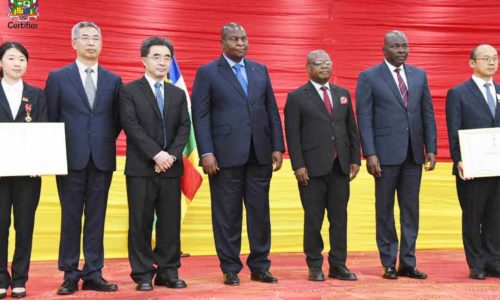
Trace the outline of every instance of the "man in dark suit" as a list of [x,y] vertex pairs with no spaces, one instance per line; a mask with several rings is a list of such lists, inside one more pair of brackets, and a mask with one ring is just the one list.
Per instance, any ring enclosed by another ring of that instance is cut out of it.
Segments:
[[328,260],[330,266],[329,277],[345,280],[357,280],[357,276],[345,266],[347,255],[347,205],[350,191],[349,182],[358,174],[360,163],[360,148],[357,128],[349,92],[345,89],[329,82],[332,69],[332,63],[328,54],[322,50],[315,50],[308,53],[306,68],[310,79],[308,83],[289,93],[285,107],[285,124],[288,149],[293,169],[299,185],[299,190],[304,213],[304,250],[309,271],[309,281],[325,281],[322,270],[323,256],[322,257],[323,244],[321,229],[326,208],[330,225],[329,231],[330,249]]
[[235,23],[228,23],[222,29],[221,34],[222,56],[198,69],[192,91],[192,107],[194,128],[202,166],[205,173],[209,175],[212,209],[212,219],[216,249],[224,276],[224,283],[228,285],[239,285],[238,273],[243,267],[240,259],[242,219],[242,203],[246,206],[248,233],[251,252],[247,260],[252,280],[270,283],[278,281],[269,271],[271,263],[268,257],[270,249],[270,241],[269,186],[274,165],[274,172],[281,168],[284,143],[280,118],[267,68],[263,65],[244,58],[248,47],[247,35],[242,26]]
[[[187,142],[191,125],[187,108],[187,98],[184,91],[164,81],[169,69],[174,52],[172,42],[154,36],[143,41],[141,48],[141,54],[145,70],[144,77],[123,86],[120,92],[120,112],[122,125],[127,136],[127,153],[125,170],[129,210],[129,225],[128,246],[129,258],[132,270],[131,277],[137,284],[137,290],[148,291],[153,289],[152,278],[156,275],[154,284],[173,288],[186,288],[186,283],[177,276],[180,265],[180,214],[181,198],[180,179],[183,172],[182,152]],[[154,251],[151,247],[153,222],[155,213],[157,217],[156,226],[156,245]]]
[[[64,272],[64,281],[58,291],[60,295],[71,294],[78,290],[78,281],[83,278],[82,290],[117,291],[117,286],[103,279],[101,270],[104,262],[103,235],[108,194],[113,172],[116,165],[116,139],[120,130],[117,102],[121,78],[98,65],[98,58],[102,48],[102,38],[100,28],[92,22],[80,22],[72,28],[72,43],[77,55],[76,62],[49,74],[45,90],[47,96],[49,120],[55,122],[64,122],[66,129],[66,140],[68,163],[68,176],[56,176],[62,216],[59,256],[59,269]],[[83,249],[85,261],[82,271],[78,268],[80,255],[81,226],[83,213],[85,215],[83,233]]]
[[[413,278],[424,279],[428,276],[416,268],[415,250],[419,224],[419,193],[422,174],[422,165],[425,161],[425,170],[430,171],[435,168],[437,148],[437,139],[433,105],[428,85],[426,73],[421,69],[405,64],[409,52],[408,41],[403,32],[391,31],[385,35],[383,49],[385,60],[380,64],[362,72],[359,77],[356,92],[357,113],[363,152],[366,159],[368,172],[375,177],[376,209],[376,239],[384,272],[383,277],[387,279],[397,279],[398,275]],[[399,270],[395,268],[398,251],[398,238],[394,223],[394,198],[396,191],[400,208],[401,242],[399,257]]]
[[493,78],[498,68],[498,54],[496,49],[489,45],[479,45],[473,49],[470,55],[469,65],[473,70],[472,78],[448,91],[446,102],[446,114],[451,157],[454,163],[453,172],[456,177],[456,188],[462,212],[462,231],[464,248],[467,262],[470,269],[469,277],[473,279],[484,279],[488,276],[500,277],[500,177],[464,178],[458,131],[465,129],[500,127],[500,111],[498,103],[499,99],[500,87],[497,83],[493,82]]

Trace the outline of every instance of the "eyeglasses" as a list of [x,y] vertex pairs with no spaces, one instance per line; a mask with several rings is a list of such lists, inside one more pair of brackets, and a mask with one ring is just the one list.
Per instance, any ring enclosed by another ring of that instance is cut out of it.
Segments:
[[172,58],[170,55],[166,55],[162,57],[163,56],[158,55],[154,55],[152,56],[148,56],[148,58],[152,60],[156,63],[163,62],[169,62],[173,59]]
[[312,65],[316,67],[320,67],[324,64],[325,66],[329,67],[333,64],[332,63],[331,61],[314,61],[310,63]]
[[498,57],[483,57],[481,58],[477,58],[474,60],[478,60],[482,61],[486,63],[490,63],[490,62],[494,63],[498,62]]
[[79,39],[84,42],[87,43],[90,41],[96,42],[100,42],[101,41],[101,37],[97,36],[91,36],[93,37],[86,35],[82,35],[82,36],[77,39]]

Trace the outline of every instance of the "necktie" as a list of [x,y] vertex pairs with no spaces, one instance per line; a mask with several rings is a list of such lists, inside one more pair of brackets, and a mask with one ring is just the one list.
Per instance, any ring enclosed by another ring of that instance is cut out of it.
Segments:
[[495,101],[490,89],[491,83],[485,83],[484,86],[486,91],[487,101],[488,105],[493,116],[494,118],[496,109]]
[[329,115],[332,116],[332,112],[333,112],[331,101],[329,96],[327,92],[328,90],[329,89],[325,86],[323,86],[320,88],[323,92],[323,98],[326,109]]
[[402,96],[404,106],[407,107],[408,107],[408,90],[406,85],[401,75],[400,74],[401,69],[399,68],[397,68],[394,70],[397,74],[398,84],[400,92]]
[[242,74],[241,69],[243,66],[239,64],[235,64],[233,67],[236,72],[236,76],[240,84],[243,89],[246,96],[248,96],[248,85],[245,79]]
[[157,82],[154,84],[155,88],[155,94],[157,103],[161,114],[162,120],[163,121],[162,124],[164,140],[164,145],[162,146],[166,147],[167,144],[166,139],[166,132],[164,116],[164,98],[161,91],[162,84],[161,82]]
[[90,106],[93,110],[94,106],[96,93],[96,89],[93,79],[92,81],[91,73],[94,73],[93,69],[89,67],[85,69],[86,74],[87,73],[85,81],[85,85],[84,87],[88,100]]

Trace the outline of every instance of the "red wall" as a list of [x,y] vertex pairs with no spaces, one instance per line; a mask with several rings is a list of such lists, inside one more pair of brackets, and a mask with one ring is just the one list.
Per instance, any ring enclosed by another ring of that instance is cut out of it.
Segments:
[[17,40],[26,45],[30,53],[29,69],[25,80],[42,88],[49,71],[72,62],[76,56],[71,46],[70,28],[78,21],[87,20],[96,22],[103,31],[103,52],[99,63],[120,74],[126,83],[142,75],[143,69],[140,61],[139,46],[144,38],[155,35],[169,37],[174,43],[176,56],[187,85],[191,87],[197,67],[220,55],[219,32],[222,25],[231,21],[239,22],[246,28],[250,42],[249,57],[266,64],[269,68],[279,107],[283,108],[287,92],[303,84],[307,79],[304,68],[306,55],[310,50],[322,48],[331,54],[337,83],[354,92],[357,77],[360,71],[382,61],[382,46],[383,36],[388,30],[399,29],[407,34],[410,44],[409,63],[423,68],[427,71],[436,112],[438,128],[439,157],[443,160],[449,159],[444,110],[444,102],[447,89],[469,78],[471,71],[467,64],[467,58],[471,48],[479,43],[488,43],[499,47],[500,27],[500,6],[491,1],[479,0],[474,1],[446,0],[421,1],[313,0],[240,1],[236,6],[234,1],[195,1],[191,0],[169,1],[152,0],[148,1],[123,1],[39,0],[38,29],[8,29],[8,2],[4,0],[0,7],[0,41]]

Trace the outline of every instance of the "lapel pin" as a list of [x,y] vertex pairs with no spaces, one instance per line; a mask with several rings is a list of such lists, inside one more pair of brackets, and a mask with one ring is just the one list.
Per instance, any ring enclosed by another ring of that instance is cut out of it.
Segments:
[[344,96],[343,95],[340,99],[340,104],[347,104],[348,102],[347,98]]

